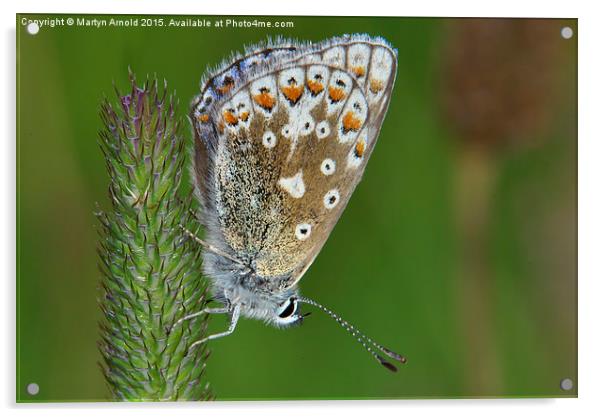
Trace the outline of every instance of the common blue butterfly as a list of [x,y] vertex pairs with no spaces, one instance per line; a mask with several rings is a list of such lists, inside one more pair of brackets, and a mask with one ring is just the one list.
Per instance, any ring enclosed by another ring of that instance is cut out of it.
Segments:
[[244,56],[237,56],[221,66],[204,80],[201,93],[193,102],[191,114],[195,137],[193,173],[197,195],[202,209],[200,219],[206,230],[205,241],[188,231],[184,231],[204,246],[204,272],[212,281],[213,294],[223,307],[208,308],[185,317],[179,322],[208,313],[223,313],[232,317],[228,330],[195,342],[190,347],[233,333],[240,316],[262,320],[277,327],[301,323],[300,303],[310,304],[324,311],[350,332],[385,368],[396,370],[378,351],[404,364],[405,358],[374,342],[326,307],[299,294],[297,284],[317,256],[343,211],[362,176],[375,145],[388,107],[395,79],[397,63],[396,51],[383,39],[360,35],[345,35],[314,44],[282,40],[249,49]]

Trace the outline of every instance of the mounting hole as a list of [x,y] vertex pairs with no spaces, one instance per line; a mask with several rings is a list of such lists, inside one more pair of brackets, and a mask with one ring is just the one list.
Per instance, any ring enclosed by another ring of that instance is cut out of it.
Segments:
[[30,22],[27,26],[26,28],[28,33],[31,35],[35,35],[39,32],[40,28],[37,22]]
[[568,378],[565,378],[560,381],[560,388],[564,391],[569,391],[573,389],[573,383],[572,379]]
[[572,38],[573,34],[573,31],[571,27],[566,26],[561,29],[561,35],[564,39],[568,39]]
[[36,395],[38,394],[40,389],[38,384],[36,383],[31,383],[27,385],[27,393],[31,395]]

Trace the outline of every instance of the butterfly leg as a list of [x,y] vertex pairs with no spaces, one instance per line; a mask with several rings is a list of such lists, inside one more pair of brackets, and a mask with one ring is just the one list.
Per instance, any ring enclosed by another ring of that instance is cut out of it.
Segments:
[[197,236],[191,231],[184,227],[185,226],[180,225],[180,227],[186,235],[192,239],[207,250],[218,255],[226,258],[248,269],[248,267],[238,259],[232,256],[226,252],[216,247],[201,239]]
[[228,330],[224,332],[218,333],[208,336],[205,338],[195,342],[190,345],[189,348],[190,350],[196,346],[211,340],[227,336],[233,333],[236,327],[238,320],[240,316],[240,305],[235,305],[232,310],[231,321]]
[[185,316],[174,323],[171,329],[172,330],[177,326],[183,322],[199,316],[203,314],[225,314],[230,312],[230,308],[226,306],[224,307],[210,308],[206,308],[200,311]]

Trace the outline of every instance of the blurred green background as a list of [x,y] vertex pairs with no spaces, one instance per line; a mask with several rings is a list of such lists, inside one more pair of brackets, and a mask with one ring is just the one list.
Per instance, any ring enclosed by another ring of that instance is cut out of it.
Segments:
[[[577,390],[576,92],[577,20],[543,20],[293,17],[248,17],[239,19],[294,23],[287,29],[238,28],[44,27],[34,36],[28,34],[22,20],[75,15],[17,15],[18,114],[18,204],[17,401],[102,401],[110,399],[98,365],[101,358],[96,346],[99,319],[95,204],[108,209],[108,179],[96,138],[100,129],[99,104],[105,95],[114,100],[113,81],[121,90],[128,87],[128,66],[140,80],[151,74],[166,79],[180,100],[180,114],[185,115],[205,70],[244,46],[277,35],[315,41],[348,32],[385,36],[400,52],[396,86],[380,138],[365,175],[324,249],[300,284],[303,293],[327,305],[381,343],[406,355],[409,361],[396,375],[381,368],[354,340],[326,316],[315,313],[302,326],[284,331],[243,319],[234,335],[212,342],[207,374],[217,399],[309,399],[576,396]],[[559,386],[563,377],[574,380],[574,388],[564,392]],[[216,331],[226,326],[225,319],[215,318],[210,327]],[[27,395],[26,385],[39,383],[39,395]],[[575,33],[569,40],[560,35],[566,25]],[[112,16],[119,21],[132,16]]]

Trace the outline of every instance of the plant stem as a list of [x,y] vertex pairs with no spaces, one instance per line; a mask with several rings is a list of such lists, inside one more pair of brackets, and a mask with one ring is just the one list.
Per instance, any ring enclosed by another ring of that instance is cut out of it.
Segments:
[[179,133],[181,123],[176,114],[174,95],[168,95],[166,84],[160,92],[155,79],[139,87],[131,74],[131,92],[125,96],[117,92],[119,103],[115,108],[106,98],[100,108],[104,129],[100,134],[100,146],[104,154],[110,181],[109,192],[111,210],[97,214],[101,224],[98,250],[102,275],[100,306],[104,314],[99,345],[104,361],[101,366],[114,399],[130,401],[199,400],[212,397],[203,375],[209,353],[205,345],[189,350],[188,346],[206,335],[207,316],[187,321],[171,330],[174,323],[187,314],[201,310],[205,305],[206,285],[200,274],[202,248],[183,234],[180,225],[196,232],[200,224],[191,213],[192,197],[179,198],[178,194],[188,155],[185,140]]

